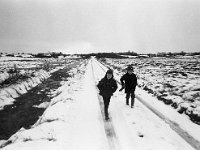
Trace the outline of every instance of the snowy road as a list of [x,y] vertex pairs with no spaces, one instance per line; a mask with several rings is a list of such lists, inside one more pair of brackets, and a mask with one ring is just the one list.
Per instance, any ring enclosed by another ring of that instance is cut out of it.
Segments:
[[[120,147],[119,142],[114,129],[112,121],[112,118],[110,118],[110,119],[106,121],[107,120],[104,120],[104,127],[105,131],[108,141],[108,142],[110,149],[116,150],[120,150]],[[100,97],[99,93],[98,95],[99,91],[97,87],[96,88],[96,89],[98,92],[97,94],[98,98],[101,111],[101,114],[104,119],[105,119],[104,114],[104,105],[103,100],[101,95]],[[93,78],[96,86],[98,84],[98,81],[96,79],[97,77],[94,70],[94,60],[92,60],[91,64],[93,76]]]
[[[199,125],[193,124],[186,116],[178,114],[179,113],[174,112],[174,109],[169,108],[168,106],[163,104],[163,103],[159,101],[154,97],[139,88],[137,88],[136,91],[136,95],[137,101],[141,102],[144,105],[156,115],[169,125],[171,128],[173,130],[178,134],[187,142],[194,148],[199,150],[200,148],[200,140],[199,142],[200,136],[196,133],[200,133],[200,129]],[[94,62],[98,64],[101,69],[104,70],[104,73],[107,69],[107,67],[106,67],[95,59],[94,58]],[[116,78],[118,83],[121,84],[119,78],[120,80],[120,76],[117,75]]]
[[[163,118],[161,119],[150,110],[137,100],[134,109],[128,108],[130,107],[125,106],[125,95],[121,93],[117,92],[114,96],[111,101],[110,109],[110,113],[112,117],[112,121],[113,127],[117,137],[118,137],[117,141],[119,141],[121,149],[154,149],[152,150],[159,149],[185,149],[183,150],[190,149],[194,148],[189,144],[170,128],[170,126],[163,121]],[[105,74],[105,72],[102,65],[94,59],[92,61],[94,73],[95,75],[96,81],[100,80]]]

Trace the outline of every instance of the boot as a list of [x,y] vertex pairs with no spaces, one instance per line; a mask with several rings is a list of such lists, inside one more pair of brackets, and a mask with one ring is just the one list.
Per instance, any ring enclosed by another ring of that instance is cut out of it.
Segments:
[[105,116],[105,120],[109,120],[109,116]]
[[135,107],[134,106],[134,99],[132,97],[131,102],[131,108]]
[[109,118],[109,117],[108,113],[105,113],[105,120],[108,120]]
[[126,105],[129,105],[129,100],[130,99],[126,98]]

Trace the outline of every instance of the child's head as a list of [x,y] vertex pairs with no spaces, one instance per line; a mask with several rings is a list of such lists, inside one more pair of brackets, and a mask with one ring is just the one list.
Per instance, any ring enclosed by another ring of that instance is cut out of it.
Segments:
[[113,76],[113,72],[110,68],[106,73],[106,75],[107,79],[111,79]]
[[128,74],[132,74],[133,72],[133,67],[132,66],[128,66],[127,69]]

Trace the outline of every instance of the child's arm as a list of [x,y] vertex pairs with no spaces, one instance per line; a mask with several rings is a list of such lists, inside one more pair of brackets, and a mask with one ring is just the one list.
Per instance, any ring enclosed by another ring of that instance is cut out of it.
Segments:
[[123,87],[125,83],[124,84],[125,76],[126,75],[123,75],[120,80],[121,82],[122,87]]
[[101,91],[103,88],[103,79],[101,79],[97,85],[98,89]]
[[113,88],[113,93],[117,90],[118,86],[117,87],[117,83],[118,82],[114,81]]

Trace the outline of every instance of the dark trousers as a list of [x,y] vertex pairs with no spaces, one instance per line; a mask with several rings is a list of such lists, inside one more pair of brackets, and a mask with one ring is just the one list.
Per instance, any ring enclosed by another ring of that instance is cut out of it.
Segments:
[[105,96],[107,97],[103,96],[104,106],[105,117],[108,117],[108,109],[111,97],[112,96]]
[[131,96],[131,106],[135,105],[134,104],[135,94],[134,92],[136,91],[128,91],[126,94],[126,104],[129,105],[129,99]]

